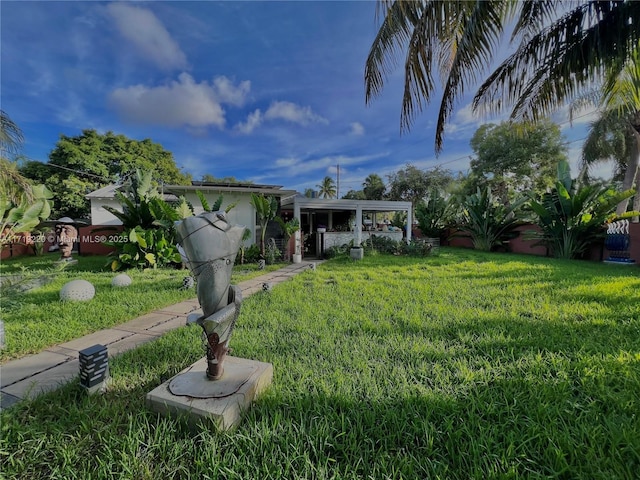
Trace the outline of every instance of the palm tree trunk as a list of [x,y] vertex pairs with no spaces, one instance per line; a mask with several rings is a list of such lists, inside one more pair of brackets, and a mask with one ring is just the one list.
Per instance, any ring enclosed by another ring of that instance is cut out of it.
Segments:
[[[635,210],[640,210],[640,128],[639,124],[637,129],[635,125],[632,129],[632,135],[636,142],[630,142],[630,146],[629,157],[622,187],[623,191],[633,188],[635,184],[636,192],[633,204]],[[627,210],[629,199],[623,201],[617,206],[616,213],[621,214]],[[634,217],[632,221],[638,222],[638,217]]]

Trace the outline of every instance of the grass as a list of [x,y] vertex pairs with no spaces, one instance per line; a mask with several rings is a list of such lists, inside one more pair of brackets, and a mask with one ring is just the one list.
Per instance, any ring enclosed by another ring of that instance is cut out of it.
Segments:
[[[23,257],[2,262],[0,269],[3,277],[23,276],[22,285],[40,277],[50,283],[26,292],[18,292],[5,288],[2,292],[2,318],[5,324],[6,347],[0,351],[0,362],[39,352],[44,348],[80,337],[84,335],[122,323],[154,310],[195,297],[195,289],[185,290],[180,289],[184,277],[188,275],[188,271],[165,268],[144,271],[132,270],[126,272],[133,280],[131,287],[117,288],[111,286],[111,280],[116,274],[104,268],[107,261],[105,257],[78,257],[78,263],[62,270],[55,266],[60,254],[50,254],[39,257]],[[60,302],[59,292],[64,283],[77,278],[82,278],[92,283],[96,289],[96,295],[91,302]],[[238,282],[280,268],[283,264],[274,264],[261,271],[257,269],[257,265],[243,265],[235,268],[232,282]],[[20,284],[14,281],[14,287]]]
[[192,430],[184,419],[163,418],[145,409],[145,394],[203,355],[197,330],[181,328],[111,361],[112,384],[103,396],[87,397],[76,383],[1,413],[0,470],[9,478],[117,478],[334,479],[498,478],[635,479],[640,468],[640,278],[637,269],[582,262],[485,253],[443,248],[439,256],[422,259],[370,255],[360,262],[337,259],[245,300],[232,343],[235,355],[274,363],[274,383],[233,432],[216,434],[205,423]]

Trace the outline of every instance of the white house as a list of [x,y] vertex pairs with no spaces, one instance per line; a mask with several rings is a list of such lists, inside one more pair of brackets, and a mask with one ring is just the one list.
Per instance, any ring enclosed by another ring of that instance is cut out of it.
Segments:
[[[221,194],[223,196],[222,211],[235,202],[235,206],[227,214],[230,223],[247,226],[252,232],[253,244],[258,237],[259,231],[255,210],[250,203],[251,194],[253,193],[276,197],[280,201],[297,193],[292,190],[282,190],[282,186],[238,183],[216,183],[192,182],[191,186],[177,185],[166,185],[162,187],[164,195],[170,194],[173,198],[183,196],[193,207],[195,215],[204,212],[196,191],[202,192],[211,207]],[[91,206],[91,225],[120,225],[121,223],[116,217],[106,210],[103,206],[109,206],[122,211],[122,207],[114,196],[118,185],[109,185],[88,194],[86,198],[90,200]],[[280,232],[278,228],[274,228],[272,233],[268,232],[268,235],[279,236]]]

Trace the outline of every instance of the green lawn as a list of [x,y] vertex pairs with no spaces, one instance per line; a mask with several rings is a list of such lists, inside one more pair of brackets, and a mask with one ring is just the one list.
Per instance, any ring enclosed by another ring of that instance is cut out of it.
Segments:
[[239,429],[229,433],[214,433],[204,424],[192,431],[183,420],[161,418],[144,407],[146,393],[202,356],[199,330],[183,328],[172,332],[157,341],[121,355],[111,362],[112,385],[103,396],[88,398],[76,383],[2,413],[1,470],[9,478],[61,478],[388,479],[551,478],[574,479],[637,479],[640,468],[640,271],[636,268],[442,248],[440,255],[423,259],[369,255],[362,262],[336,259],[244,301],[232,343],[235,355],[274,363],[274,384],[246,416]]
[[[77,257],[78,263],[63,270],[56,267],[59,254],[46,254],[41,257],[25,257],[1,262],[0,272],[4,278],[19,275],[24,277],[21,281],[13,280],[14,289],[4,287],[2,291],[1,312],[5,327],[6,346],[0,353],[0,362],[38,352],[47,347],[77,338],[86,334],[122,323],[149,312],[196,296],[195,289],[180,290],[183,279],[189,271],[166,268],[145,271],[131,270],[125,272],[133,279],[132,286],[125,288],[111,287],[111,280],[116,274],[105,268],[108,259],[98,256]],[[67,281],[80,278],[90,281],[96,289],[96,296],[89,302],[60,302],[59,291]],[[236,266],[232,281],[237,282],[280,268],[283,264],[269,265],[264,271],[259,271],[256,265]],[[26,292],[16,291],[15,287],[35,280],[48,281],[45,285]]]

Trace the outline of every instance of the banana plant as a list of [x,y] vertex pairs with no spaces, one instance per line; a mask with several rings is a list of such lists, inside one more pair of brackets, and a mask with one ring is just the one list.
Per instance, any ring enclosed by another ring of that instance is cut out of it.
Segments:
[[8,198],[0,198],[0,248],[15,242],[15,234],[29,232],[35,228],[41,222],[47,219],[51,212],[50,201],[52,197],[52,193],[43,185],[36,185],[31,188],[32,199],[30,200],[23,196],[19,204],[14,206]]
[[106,242],[106,244],[116,247],[116,251],[112,254],[111,267],[114,271],[129,267],[146,268],[166,265],[176,263],[180,263],[181,259],[175,244],[175,234],[174,223],[182,218],[186,211],[180,212],[165,201],[161,197],[152,183],[152,171],[142,172],[138,169],[128,183],[123,186],[122,192],[117,192],[116,197],[124,207],[122,212],[108,206],[103,207],[123,222],[124,229],[120,236],[120,242]]
[[526,233],[525,238],[540,240],[534,245],[545,245],[555,257],[568,259],[580,257],[591,244],[603,238],[606,234],[605,225],[611,221],[632,217],[640,213],[631,211],[619,216],[615,212],[617,204],[635,195],[634,188],[619,193],[611,187],[596,185],[581,185],[579,181],[571,178],[569,164],[565,161],[561,161],[558,166],[558,178],[553,189],[540,196],[530,195],[528,206],[533,212],[536,218],[535,223],[540,227],[540,232],[532,231]]

